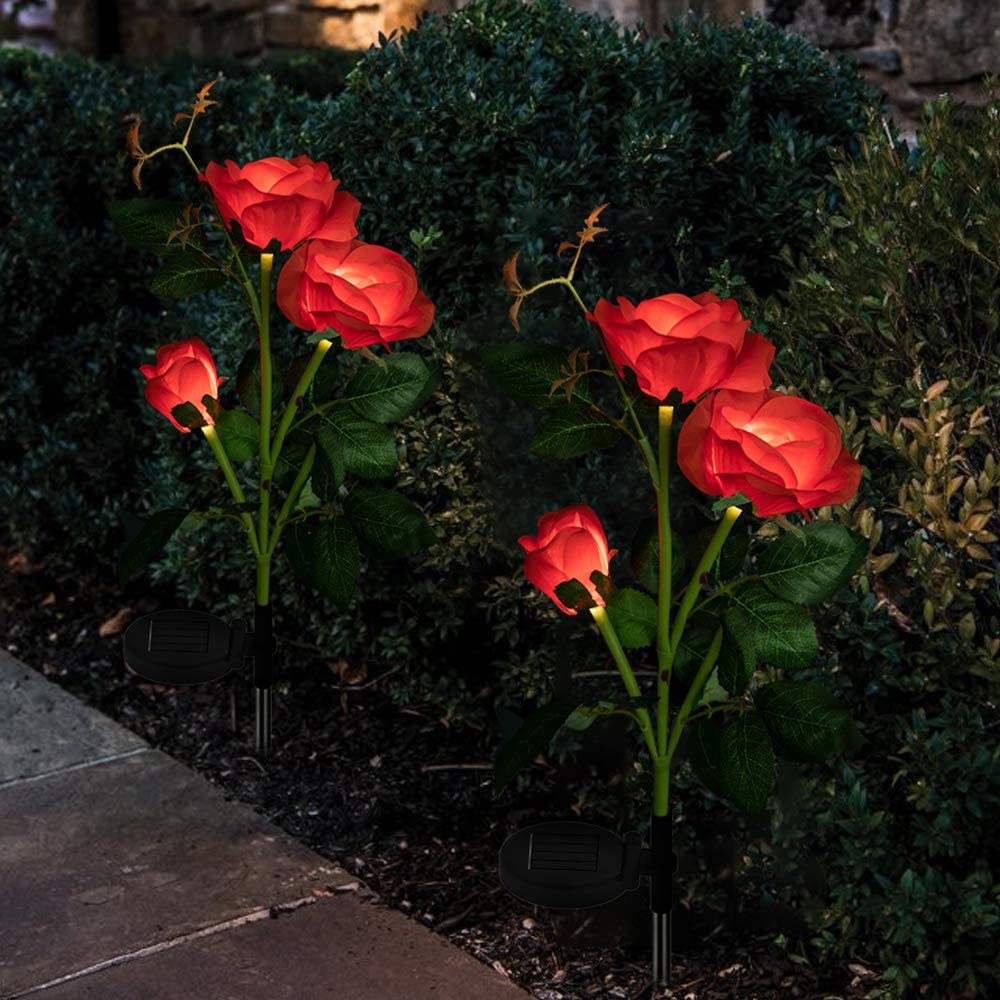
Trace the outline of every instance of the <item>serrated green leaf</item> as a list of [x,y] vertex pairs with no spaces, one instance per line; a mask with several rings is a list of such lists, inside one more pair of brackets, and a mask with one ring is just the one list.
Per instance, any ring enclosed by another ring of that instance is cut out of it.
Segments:
[[344,510],[361,539],[365,542],[380,556],[391,559],[411,555],[433,544],[437,538],[422,512],[408,499],[395,491],[375,486],[357,485],[344,500]]
[[216,430],[231,461],[236,462],[244,462],[257,455],[259,447],[260,427],[255,418],[245,411],[220,409],[215,421]]
[[496,792],[502,791],[518,772],[529,765],[545,749],[573,711],[575,706],[563,702],[555,701],[542,706],[524,721],[512,737],[504,743],[499,752],[494,765],[494,787]]
[[801,538],[789,532],[774,541],[757,557],[757,573],[761,581],[772,593],[799,604],[813,604],[827,600],[842,589],[865,560],[868,545],[867,540],[836,522],[814,521],[803,527]]
[[298,521],[286,531],[284,537],[285,550],[294,571],[298,577],[328,598],[343,612],[347,609],[355,592],[360,570],[360,555],[355,531],[344,516],[336,516],[317,525],[313,520]]
[[774,784],[776,759],[767,728],[756,712],[743,712],[728,723],[722,733],[719,758],[719,768],[726,797],[744,813],[757,815],[764,811]]
[[199,254],[191,252],[182,252],[170,256],[156,273],[150,284],[150,290],[159,296],[183,298],[221,286],[225,280],[224,274],[215,264]]
[[314,439],[317,446],[311,476],[311,481],[316,495],[323,500],[333,500],[337,498],[340,488],[344,481],[346,472],[342,440],[328,427],[322,427],[316,434]]
[[122,550],[119,561],[119,582],[124,586],[137,571],[155,558],[183,521],[191,512],[191,508],[166,508],[155,513],[141,522],[132,521],[136,528],[127,541]]
[[564,459],[577,456],[592,450],[609,447],[616,442],[618,431],[601,416],[582,406],[570,404],[555,410],[549,414],[531,441],[530,450],[537,455]]
[[620,588],[614,592],[607,606],[607,612],[621,644],[626,649],[647,647],[655,641],[657,633],[657,605],[649,596],[632,588]]
[[729,594],[729,602],[723,614],[726,628],[743,650],[745,658],[756,663],[765,662],[779,667],[798,668],[811,665],[818,654],[818,642],[814,624],[805,608],[774,596],[769,590],[758,584],[750,584]]
[[365,363],[348,383],[344,395],[358,414],[368,420],[384,423],[399,421],[408,416],[429,399],[438,383],[439,373],[431,369],[420,356],[414,353],[397,352],[385,358],[385,367]]
[[719,582],[734,579],[743,573],[746,557],[749,551],[751,540],[749,526],[742,517],[732,528],[720,553],[718,561],[714,564],[710,579],[714,582]]
[[[106,207],[116,229],[131,246],[137,249],[149,250],[161,256],[166,256],[185,252],[178,238],[167,244],[167,237],[176,229],[184,207],[170,201],[150,198],[136,198],[113,201]],[[201,249],[203,245],[197,231],[192,231],[187,240],[187,247]]]
[[392,431],[382,424],[367,420],[346,408],[331,407],[317,417],[319,426],[332,430],[341,439],[345,467],[348,472],[365,479],[390,479],[396,472],[398,461],[395,439]]
[[860,735],[845,706],[821,684],[781,680],[773,682],[757,690],[754,695],[755,707],[771,735],[780,756],[790,760],[809,763],[823,762],[848,749],[856,748],[860,740]]
[[[491,346],[484,350],[482,356],[488,375],[494,383],[513,399],[539,408],[566,405],[565,390],[549,395],[554,380],[564,377],[559,368],[568,361],[565,350],[552,346],[516,341]],[[572,397],[583,402],[592,402],[586,376],[578,380],[573,390]]]
[[700,665],[708,651],[716,630],[720,625],[719,609],[710,605],[696,613],[688,619],[674,655],[672,670],[672,678],[682,690],[686,690],[693,681]]

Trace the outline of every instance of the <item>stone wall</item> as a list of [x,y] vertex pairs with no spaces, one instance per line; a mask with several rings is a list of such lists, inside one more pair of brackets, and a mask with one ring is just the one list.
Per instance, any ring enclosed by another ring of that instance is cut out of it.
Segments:
[[[887,93],[895,116],[904,129],[913,129],[922,101],[947,91],[974,108],[985,102],[984,73],[1000,73],[1000,0],[569,0],[575,7],[614,17],[629,27],[641,20],[649,30],[658,30],[664,20],[691,10],[726,23],[746,14],[758,14],[806,37],[834,56],[844,54],[858,61],[867,77]],[[463,0],[34,0],[13,19],[9,15],[17,0],[0,0],[0,11],[9,27],[14,20],[17,43],[49,48],[56,45],[102,56],[119,49],[138,60],[151,59],[174,47],[202,53],[225,52],[254,59],[270,49],[330,46],[364,49],[394,29],[413,27],[420,12],[430,10],[444,14],[461,6]]]

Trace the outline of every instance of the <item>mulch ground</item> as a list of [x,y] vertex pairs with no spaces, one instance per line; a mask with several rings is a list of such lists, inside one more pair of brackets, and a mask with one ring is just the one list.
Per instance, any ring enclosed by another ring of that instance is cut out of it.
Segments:
[[[391,906],[418,920],[511,978],[541,1000],[648,996],[649,915],[643,891],[632,893],[603,908],[573,911],[542,909],[522,903],[501,888],[496,858],[503,840],[518,828],[546,819],[571,818],[572,797],[562,789],[557,774],[539,776],[528,796],[495,797],[490,782],[496,734],[466,726],[444,725],[432,710],[417,704],[400,707],[390,699],[388,678],[352,676],[350,665],[331,663],[319,649],[283,638],[278,622],[280,684],[275,697],[273,753],[263,760],[254,755],[252,689],[247,676],[234,675],[216,684],[174,689],[143,683],[124,669],[120,633],[135,616],[173,605],[169,593],[150,591],[122,608],[121,591],[113,581],[57,574],[10,550],[0,550],[0,629],[7,651],[186,765],[361,880]],[[688,1000],[877,997],[877,971],[852,962],[822,969],[792,958],[738,906],[735,917],[695,901],[674,911],[673,991],[654,994]]]

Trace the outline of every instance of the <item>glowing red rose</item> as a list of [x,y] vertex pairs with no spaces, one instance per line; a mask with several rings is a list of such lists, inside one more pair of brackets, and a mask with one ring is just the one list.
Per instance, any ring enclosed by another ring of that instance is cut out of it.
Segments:
[[617,307],[604,299],[599,300],[589,318],[596,322],[604,335],[611,357],[622,377],[626,366],[635,371],[641,392],[660,402],[675,388],[680,389],[684,403],[692,401],[710,389],[726,388],[747,391],[761,390],[771,385],[769,367],[775,352],[774,346],[761,335],[747,330],[750,324],[740,314],[735,299],[722,300],[712,292],[708,291],[692,297],[676,293],[645,300],[634,306],[627,298],[619,297]]
[[609,550],[602,525],[592,508],[585,503],[579,503],[542,515],[537,524],[537,536],[525,535],[518,538],[518,544],[528,553],[524,566],[525,575],[534,585],[554,601],[563,613],[576,615],[577,611],[566,606],[555,596],[555,588],[560,584],[574,578],[586,586],[599,606],[604,606],[605,602],[589,577],[595,569],[608,574],[610,560],[618,550]]
[[310,240],[293,254],[282,268],[277,285],[277,303],[284,314],[296,327],[317,332],[330,328],[338,332],[345,347],[353,349],[419,337],[426,333],[433,322],[435,307],[418,287],[416,272],[403,256],[384,247],[356,240],[341,242]]
[[215,424],[202,401],[205,394],[217,398],[219,385],[226,379],[218,377],[215,363],[205,343],[198,336],[183,341],[164,345],[157,352],[155,364],[142,365],[139,370],[148,380],[145,387],[145,398],[155,409],[166,417],[181,433],[190,433],[190,429],[179,424],[172,415],[171,408],[186,402],[193,404],[211,425]]
[[760,515],[771,515],[842,503],[854,496],[860,483],[861,467],[842,444],[840,429],[833,417],[817,405],[803,399],[768,390],[752,393],[721,389],[699,402],[682,426],[678,441],[678,465],[690,481],[708,495],[727,497],[740,492],[753,501]]
[[307,156],[299,156],[291,160],[270,156],[241,167],[227,159],[224,166],[210,162],[199,178],[210,185],[221,215],[228,228],[234,219],[239,223],[247,242],[263,250],[276,238],[283,250],[290,249],[305,239],[350,240],[358,234],[355,223],[360,210],[360,202],[346,191],[338,190],[339,180],[333,178],[327,163],[313,161]]

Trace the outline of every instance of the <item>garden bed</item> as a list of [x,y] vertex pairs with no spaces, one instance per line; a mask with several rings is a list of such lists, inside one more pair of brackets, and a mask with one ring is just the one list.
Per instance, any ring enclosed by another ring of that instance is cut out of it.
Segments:
[[[570,817],[572,802],[556,769],[535,777],[529,795],[514,805],[493,795],[490,766],[495,747],[495,733],[445,725],[418,704],[397,706],[389,695],[391,676],[359,676],[353,664],[332,662],[318,649],[282,639],[279,622],[281,688],[276,696],[274,750],[270,759],[257,759],[252,746],[252,691],[248,678],[236,674],[216,684],[179,690],[143,683],[126,672],[121,656],[121,631],[133,617],[172,604],[169,594],[148,592],[123,610],[120,589],[104,580],[64,576],[3,549],[6,572],[0,596],[0,620],[7,650],[74,694],[192,768],[318,852],[336,861],[378,893],[383,901],[442,934],[543,999],[636,996],[643,987],[649,964],[646,902],[640,891],[598,910],[548,911],[517,902],[499,883],[495,859],[502,841],[515,829],[543,819]],[[675,912],[675,995],[694,998],[857,997],[872,995],[876,973],[855,964],[819,970],[790,958],[751,912],[754,901],[744,892],[732,917],[698,904]]]

